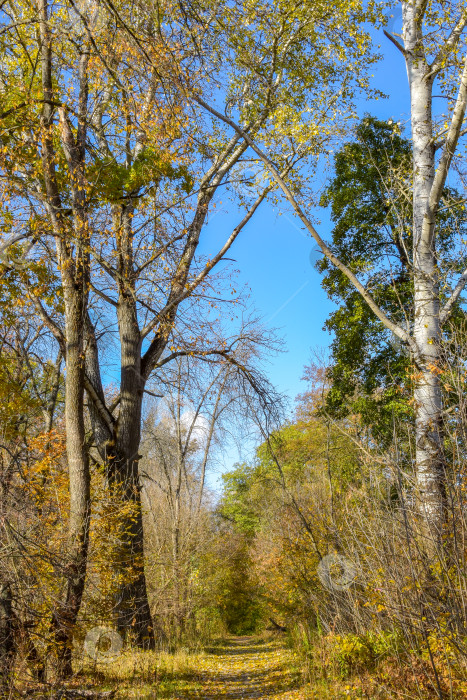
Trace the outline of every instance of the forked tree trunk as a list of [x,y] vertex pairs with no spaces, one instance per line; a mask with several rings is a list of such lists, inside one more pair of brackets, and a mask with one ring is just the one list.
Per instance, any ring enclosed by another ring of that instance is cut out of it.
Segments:
[[131,635],[132,641],[142,648],[152,648],[154,644],[154,634],[147,592],[144,564],[144,540],[139,473],[142,403],[143,399],[145,382],[141,374],[141,352],[142,340],[138,322],[134,288],[134,275],[132,261],[131,207],[119,207],[114,214],[119,253],[119,298],[117,312],[121,349],[121,373],[119,413],[113,437],[115,455],[110,467],[110,473],[120,492],[123,504],[130,505],[131,511],[120,544],[120,565],[125,566],[131,579],[121,586],[117,604],[117,620],[120,631]]
[[[186,234],[186,242],[171,283],[167,301],[160,318],[150,323],[144,336],[138,325],[136,283],[138,276],[133,259],[133,239],[132,222],[134,210],[131,200],[113,206],[113,221],[117,253],[116,273],[115,278],[118,289],[117,313],[121,348],[121,380],[117,419],[107,407],[100,377],[98,352],[93,325],[88,322],[88,334],[94,338],[86,346],[87,389],[92,405],[90,412],[96,444],[112,481],[121,487],[122,502],[132,504],[136,510],[136,520],[127,519],[127,534],[121,543],[121,551],[126,558],[123,566],[131,568],[135,574],[133,582],[122,587],[117,604],[117,616],[121,631],[131,630],[137,643],[142,646],[154,646],[154,632],[147,595],[143,556],[144,541],[139,478],[138,470],[142,407],[145,385],[165,350],[174,325],[179,304],[189,293],[187,289],[190,269],[206,218],[209,204],[226,173],[239,159],[248,147],[237,138],[225,149],[222,160],[217,163],[205,177],[205,183],[201,189],[195,214]],[[206,275],[223,256],[248,219],[246,219],[202,273]],[[148,348],[142,356],[142,340],[150,332],[154,333]],[[164,637],[163,631],[157,629],[157,636]]]

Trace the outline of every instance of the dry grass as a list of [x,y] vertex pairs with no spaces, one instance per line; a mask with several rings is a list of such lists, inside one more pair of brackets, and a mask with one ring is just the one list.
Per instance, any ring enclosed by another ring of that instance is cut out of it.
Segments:
[[205,651],[198,653],[183,650],[173,654],[162,652],[145,652],[129,650],[106,662],[94,662],[85,659],[81,660],[71,687],[80,688],[91,688],[97,691],[117,689],[116,700],[131,699],[143,700],[169,698],[173,700],[188,700],[200,698],[232,700],[236,698],[266,698],[278,700],[302,700],[314,696],[302,685],[300,662],[296,655],[286,648],[282,639],[270,635],[266,637],[232,637],[225,640],[219,640]]
[[107,690],[117,688],[117,698],[137,698],[141,700],[174,697],[174,693],[195,689],[198,685],[199,675],[197,671],[203,662],[206,655],[202,653],[193,654],[186,650],[182,650],[172,654],[164,652],[147,652],[132,649],[121,653],[117,658],[104,662],[85,661],[78,673],[78,678],[103,690]]

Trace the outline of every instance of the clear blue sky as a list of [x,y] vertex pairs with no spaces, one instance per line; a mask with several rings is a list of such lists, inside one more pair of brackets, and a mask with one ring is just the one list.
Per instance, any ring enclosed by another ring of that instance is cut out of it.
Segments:
[[[323,328],[325,320],[334,307],[321,287],[319,274],[314,268],[309,255],[316,261],[316,245],[294,217],[286,213],[280,217],[270,205],[260,211],[239,236],[229,253],[239,271],[239,284],[251,288],[251,301],[267,325],[276,327],[285,344],[285,352],[277,355],[266,369],[272,382],[292,400],[304,389],[300,380],[313,348],[327,348],[332,338]],[[374,86],[390,96],[385,100],[359,101],[359,112],[362,116],[367,112],[381,119],[392,119],[406,123],[409,117],[409,93],[404,58],[381,32],[374,33],[376,44],[380,44],[383,58],[374,68]],[[206,250],[212,253],[214,244],[223,240],[237,218],[230,214],[217,216],[210,222],[204,244]],[[318,228],[322,237],[329,240],[332,226],[326,211],[314,212],[322,222]],[[234,448],[228,450],[224,460],[225,468],[229,468],[239,458]],[[215,476],[210,483],[215,484]]]
[[[285,341],[287,352],[278,355],[270,368],[270,377],[277,387],[293,398],[301,391],[300,380],[303,368],[310,356],[310,347],[328,347],[330,335],[323,330],[324,321],[334,307],[321,288],[320,277],[309,258],[311,253],[313,262],[317,259],[315,243],[297,220],[287,212],[281,215],[270,205],[265,205],[245,228],[229,252],[228,257],[235,260],[235,268],[239,269],[239,285],[247,285],[251,290],[251,301],[267,324],[277,327]],[[384,59],[375,68],[374,86],[391,96],[386,100],[361,101],[358,108],[362,116],[366,112],[383,119],[407,120],[409,112],[409,96],[404,61],[398,50],[381,34],[381,43]],[[232,214],[216,216],[211,220],[203,248],[209,252],[226,237],[238,217]],[[318,228],[322,236],[329,241],[332,227],[326,210],[312,212],[323,221]]]

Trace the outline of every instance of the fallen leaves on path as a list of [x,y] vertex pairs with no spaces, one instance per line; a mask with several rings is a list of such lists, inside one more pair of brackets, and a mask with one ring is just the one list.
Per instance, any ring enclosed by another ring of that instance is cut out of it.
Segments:
[[174,700],[189,700],[197,698],[205,700],[213,700],[217,698],[225,700],[254,699],[283,700],[300,700],[305,697],[299,686],[299,675],[294,667],[293,654],[277,641],[266,642],[255,637],[239,637],[231,639],[222,646],[211,648],[203,657],[199,658],[198,683],[188,692],[174,696]]
[[286,647],[283,640],[276,637],[265,640],[259,637],[232,637],[203,651],[191,653],[187,650],[181,650],[174,654],[154,651],[128,650],[109,662],[84,666],[80,674],[81,682],[85,678],[93,678],[94,682],[99,678],[99,690],[115,689],[117,700],[246,700],[250,699],[261,700],[323,700],[322,693],[316,694],[302,684],[299,659]]

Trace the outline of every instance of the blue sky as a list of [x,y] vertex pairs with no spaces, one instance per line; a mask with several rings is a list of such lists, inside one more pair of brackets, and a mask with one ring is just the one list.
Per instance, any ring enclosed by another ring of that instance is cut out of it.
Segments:
[[[334,307],[321,287],[320,276],[309,259],[317,260],[316,245],[294,217],[286,212],[280,217],[270,204],[261,210],[242,232],[229,253],[239,271],[238,282],[251,290],[251,301],[266,324],[277,329],[285,344],[285,352],[276,355],[265,369],[275,386],[293,400],[304,388],[300,379],[314,349],[326,349],[331,341],[331,336],[323,328],[325,320]],[[375,43],[381,45],[382,60],[374,67],[373,86],[390,96],[384,100],[359,101],[358,110],[362,117],[366,112],[381,119],[392,119],[406,123],[409,118],[409,93],[404,60],[398,50],[381,32],[374,32]],[[223,238],[237,218],[231,214],[215,217],[210,225],[206,243],[210,245]],[[322,222],[318,229],[323,238],[330,240],[332,225],[325,210],[313,212]],[[228,469],[240,457],[233,447],[225,453],[223,469]],[[216,478],[214,474],[211,483],[215,484]]]

